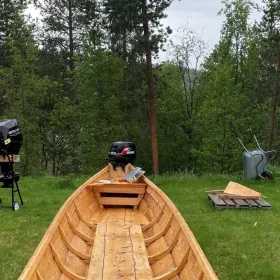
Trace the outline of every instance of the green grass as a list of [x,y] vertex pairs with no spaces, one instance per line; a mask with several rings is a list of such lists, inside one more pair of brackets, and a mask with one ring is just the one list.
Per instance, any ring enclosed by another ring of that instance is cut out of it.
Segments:
[[[280,198],[279,180],[269,182],[261,181],[242,182],[239,178],[231,178],[224,176],[205,176],[200,178],[178,175],[157,177],[154,181],[174,202],[186,220],[218,276],[220,280],[266,280],[280,279]],[[74,179],[65,178],[39,177],[37,178],[23,178],[20,183],[24,204],[19,211],[15,212],[8,208],[0,208],[0,280],[13,280],[17,278],[34,251],[55,215],[61,206],[69,196],[86,178]],[[262,193],[273,206],[271,211],[226,210],[217,212],[207,199],[205,191],[213,189],[223,189],[230,180],[237,181]],[[0,189],[0,195],[4,205],[10,205],[10,189]]]
[[[279,264],[280,258],[280,202],[279,198],[280,194],[279,183],[277,180],[273,182],[257,181],[243,181],[237,178],[230,178],[222,176],[206,176],[200,179],[194,178],[188,178],[181,176],[172,176],[170,177],[159,177],[155,181],[174,202],[192,230],[213,268],[217,274],[220,280],[266,280],[280,279],[280,268]],[[273,210],[238,210],[234,209],[217,211],[206,198],[205,190],[224,189],[229,180],[237,181],[253,189],[262,193],[273,206]]]

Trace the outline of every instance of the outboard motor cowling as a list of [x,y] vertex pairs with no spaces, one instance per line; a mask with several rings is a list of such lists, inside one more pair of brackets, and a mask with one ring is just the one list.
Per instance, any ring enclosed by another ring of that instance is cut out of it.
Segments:
[[21,147],[23,139],[23,137],[20,131],[17,120],[15,119],[10,119],[6,120],[0,120],[0,150],[4,150],[7,154],[19,154]]
[[136,147],[134,143],[130,142],[118,141],[120,142],[113,142],[111,146],[107,161],[111,163],[114,167],[119,166],[125,167],[129,162],[130,163],[134,162],[134,161],[136,157]]

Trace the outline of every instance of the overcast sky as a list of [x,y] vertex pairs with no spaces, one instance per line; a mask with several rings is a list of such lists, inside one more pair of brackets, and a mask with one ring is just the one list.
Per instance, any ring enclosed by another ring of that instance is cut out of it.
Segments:
[[[219,42],[221,26],[224,19],[223,17],[217,15],[219,11],[224,7],[220,0],[174,0],[170,7],[166,10],[168,17],[162,21],[165,26],[170,26],[173,32],[170,37],[171,38],[176,35],[178,28],[184,24],[188,23],[188,26],[196,30],[201,34],[203,38],[208,44],[210,50]],[[261,18],[261,14],[257,11],[253,11],[251,17],[251,21],[258,20]],[[160,55],[160,60],[162,61],[167,59],[167,53],[162,52]],[[38,14],[38,12],[31,8],[29,11],[35,18]],[[256,3],[261,4],[262,0],[255,0]]]
[[[219,41],[221,28],[223,23],[224,17],[218,16],[218,12],[224,7],[220,0],[175,0],[167,10],[168,18],[163,20],[164,25],[168,26],[169,25],[173,31],[171,38],[176,35],[178,28],[184,24],[188,23],[188,26],[198,31],[202,35],[203,39],[207,42],[210,49],[212,49]],[[251,17],[251,21],[260,20],[261,15],[258,11],[253,11]],[[167,53],[160,53],[160,60],[165,60],[167,57]],[[261,4],[262,0],[255,0],[256,3]]]

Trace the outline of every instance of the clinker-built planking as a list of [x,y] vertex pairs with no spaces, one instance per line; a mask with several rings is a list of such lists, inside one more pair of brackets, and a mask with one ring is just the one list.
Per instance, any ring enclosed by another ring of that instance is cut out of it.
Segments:
[[[143,175],[136,183],[122,183],[118,181],[129,171],[134,168],[130,165],[126,166],[126,173],[121,168],[114,169],[109,165],[84,183],[65,203],[60,210],[18,280],[111,280],[118,279],[127,280],[134,279],[181,280],[213,280],[218,279],[191,231],[181,215],[169,198],[155,185]],[[98,182],[102,180],[111,180],[112,184],[103,184]]]

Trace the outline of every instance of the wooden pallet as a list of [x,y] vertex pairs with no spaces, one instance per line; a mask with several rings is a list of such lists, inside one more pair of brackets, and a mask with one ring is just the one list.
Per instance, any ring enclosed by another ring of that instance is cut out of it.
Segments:
[[262,198],[258,199],[225,199],[219,198],[219,195],[214,193],[208,193],[208,199],[210,200],[217,210],[228,209],[259,209],[268,210],[272,208],[272,205],[266,201]]

